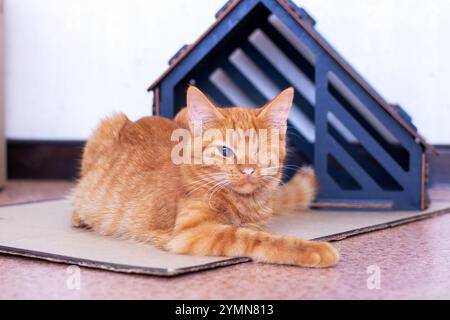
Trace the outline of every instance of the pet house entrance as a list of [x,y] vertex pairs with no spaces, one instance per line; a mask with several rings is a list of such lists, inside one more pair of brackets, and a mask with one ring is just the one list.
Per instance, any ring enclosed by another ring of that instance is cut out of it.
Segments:
[[[259,107],[288,87],[294,86],[296,93],[288,124],[288,143],[289,151],[284,179],[288,179],[300,165],[313,164],[321,186],[317,206],[378,209],[422,209],[426,207],[425,188],[426,167],[423,144],[419,143],[414,135],[416,130],[407,114],[399,107],[389,105],[390,111],[379,103],[386,103],[358,76],[351,67],[345,68],[336,61],[342,58],[330,48],[326,51],[327,42],[314,30],[314,21],[305,11],[294,6],[289,1],[259,0],[243,0],[230,3],[234,8],[225,14],[221,12],[217,23],[193,46],[185,47],[171,59],[171,68],[153,87],[159,114],[172,118],[185,104],[186,87],[190,84],[196,85],[222,107],[230,106]],[[219,35],[223,24],[232,25],[225,34]],[[292,19],[293,11],[303,21],[301,26]],[[189,64],[190,59],[197,62]]]
[[261,106],[278,94],[282,90],[292,86],[296,89],[296,93],[288,124],[289,157],[287,171],[288,176],[295,171],[293,167],[303,164],[313,164],[314,157],[315,130],[314,126],[316,97],[315,82],[315,56],[308,47],[302,44],[288,28],[274,15],[260,3],[236,28],[213,51],[175,87],[175,106],[185,106],[186,84],[196,85],[211,97],[219,106],[234,106],[257,107]]

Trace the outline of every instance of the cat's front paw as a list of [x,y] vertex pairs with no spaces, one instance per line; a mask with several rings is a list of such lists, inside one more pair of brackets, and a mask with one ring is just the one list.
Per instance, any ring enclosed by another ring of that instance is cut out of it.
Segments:
[[339,253],[330,243],[318,241],[309,241],[303,245],[297,258],[298,265],[306,267],[318,267],[316,268],[330,267],[336,265],[339,260]]

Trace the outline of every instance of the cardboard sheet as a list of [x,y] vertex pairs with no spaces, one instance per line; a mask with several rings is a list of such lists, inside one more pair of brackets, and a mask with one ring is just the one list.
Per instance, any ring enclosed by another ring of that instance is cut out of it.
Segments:
[[[250,261],[246,258],[226,258],[185,256],[166,253],[148,245],[98,235],[88,230],[73,228],[70,225],[71,206],[67,200],[52,201],[26,204],[0,207],[0,252],[83,266],[122,272],[169,276]],[[312,211],[285,217],[277,217],[268,225],[275,234],[296,236],[311,239],[337,240],[350,236],[430,217],[448,212],[450,207],[450,202],[435,202],[428,210],[423,212],[394,212]]]

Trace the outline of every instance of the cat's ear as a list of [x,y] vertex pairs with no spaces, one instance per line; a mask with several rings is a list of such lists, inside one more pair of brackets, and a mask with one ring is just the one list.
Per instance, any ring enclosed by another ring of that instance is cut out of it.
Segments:
[[263,107],[261,109],[258,115],[258,118],[263,118],[268,121],[271,128],[279,129],[280,133],[286,133],[287,127],[287,121],[290,110],[293,102],[294,96],[294,90],[292,87],[285,90],[272,100]]
[[193,86],[189,86],[187,93],[187,107],[189,116],[189,120],[191,128],[192,129],[196,123],[197,124],[201,123],[204,127],[208,127],[222,120],[223,118],[222,114],[221,114],[210,100],[197,88]]

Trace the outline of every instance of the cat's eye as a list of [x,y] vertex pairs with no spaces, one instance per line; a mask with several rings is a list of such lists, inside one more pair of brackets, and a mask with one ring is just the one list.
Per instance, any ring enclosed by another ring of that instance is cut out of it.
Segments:
[[219,152],[223,157],[230,158],[234,156],[234,152],[229,148],[225,146],[219,146],[217,147]]

